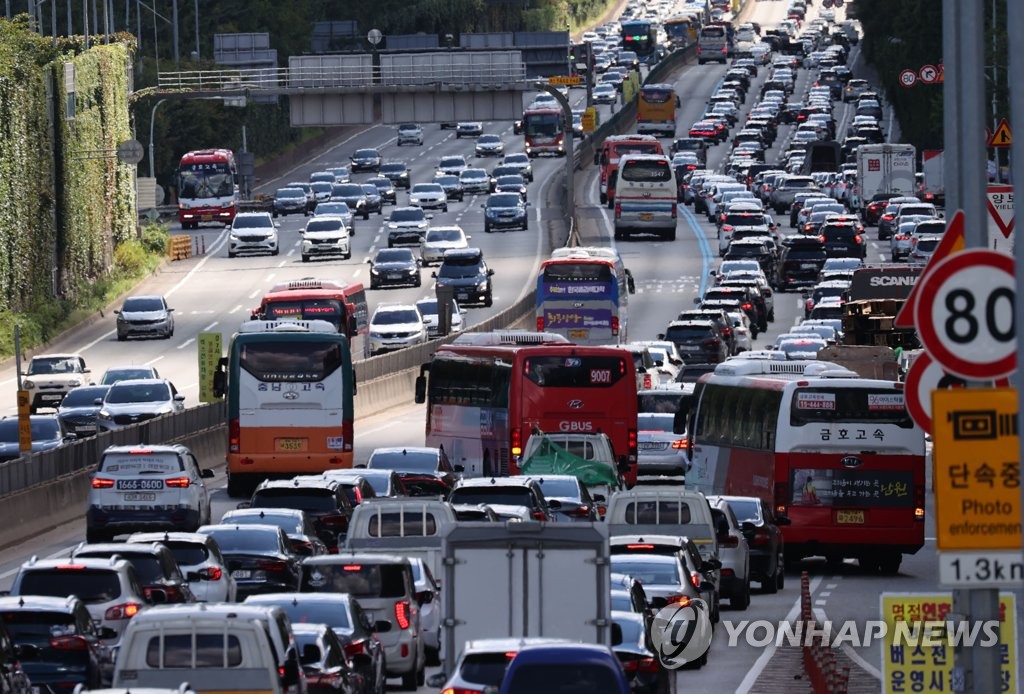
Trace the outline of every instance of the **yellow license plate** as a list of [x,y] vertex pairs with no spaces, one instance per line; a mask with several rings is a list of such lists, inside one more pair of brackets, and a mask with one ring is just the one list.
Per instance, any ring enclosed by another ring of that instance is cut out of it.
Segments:
[[213,219],[213,215],[207,215],[209,214],[205,215],[201,215],[201,221],[212,221]]
[[650,221],[654,218],[652,213],[644,212],[646,213],[641,213],[639,217],[641,221]]
[[836,522],[839,524],[864,524],[865,520],[864,511],[846,511],[840,510],[836,512]]
[[307,450],[307,439],[291,438],[281,438],[276,440],[275,438],[276,450],[290,452],[299,452]]
[[588,330],[584,329],[579,329],[575,330],[569,330],[569,338],[576,338],[580,339],[588,337]]

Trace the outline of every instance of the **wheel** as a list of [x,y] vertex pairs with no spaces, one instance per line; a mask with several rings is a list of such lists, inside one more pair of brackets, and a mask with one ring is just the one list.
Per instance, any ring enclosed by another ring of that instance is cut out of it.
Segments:
[[237,474],[233,475],[229,474],[228,479],[227,490],[229,497],[236,498],[243,498],[250,495],[250,483],[241,475]]
[[881,556],[878,562],[880,572],[884,575],[894,575],[898,574],[902,559],[902,553],[893,551],[885,553]]
[[422,281],[420,277],[417,277],[414,284],[415,287],[420,287],[422,283]]
[[493,300],[491,296],[490,295],[485,299],[484,303],[484,307],[491,307],[493,304]]
[[490,227],[490,225],[485,223],[484,232],[487,233],[492,233],[492,231]]
[[301,258],[301,262],[305,263],[310,261],[310,256],[306,254],[302,254]]
[[352,255],[351,251],[343,255],[343,259],[347,260],[351,259]]
[[425,682],[425,668],[420,668],[420,670],[418,671],[416,680],[417,688],[424,686]]
[[664,239],[671,242],[676,240],[676,230],[672,229],[671,231],[664,235]]
[[431,647],[425,647],[426,665],[431,666],[436,666],[441,664],[438,650]]
[[776,570],[775,581],[778,590],[783,590],[785,583],[785,560],[780,557]]
[[843,557],[839,555],[828,555],[826,558],[827,570],[832,573],[838,573],[842,568],[844,563],[843,561]]
[[521,230],[526,231],[528,230],[528,222],[524,222],[521,228]]
[[370,214],[369,210],[364,210],[362,214],[362,218],[365,220],[369,219]]
[[731,597],[730,602],[730,608],[738,610],[746,610],[750,603],[750,584],[748,579],[745,583],[740,595]]
[[417,687],[418,674],[415,670],[411,672],[403,674],[401,678],[402,683],[401,686],[404,691],[415,691]]
[[447,213],[448,211],[448,207],[449,206],[445,205],[442,207],[442,211]]
[[761,588],[763,593],[768,594],[774,594],[778,592],[779,588],[777,576],[782,572],[782,566],[777,566],[776,571],[776,576],[768,577],[761,582]]
[[228,254],[228,258],[232,258],[236,257],[236,253],[229,251]]
[[276,211],[275,210],[272,214],[272,215],[273,218],[277,218],[279,215],[280,214]]
[[126,341],[127,340],[127,336],[119,333],[117,336],[117,340],[120,342]]

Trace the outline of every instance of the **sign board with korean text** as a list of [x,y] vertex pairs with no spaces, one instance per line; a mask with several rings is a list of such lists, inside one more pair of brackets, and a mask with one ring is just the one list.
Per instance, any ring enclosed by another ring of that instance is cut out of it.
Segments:
[[583,82],[579,76],[552,76],[548,78],[548,82],[550,85],[561,86],[578,86]]
[[921,297],[915,306],[915,322],[922,344],[929,354],[948,371],[964,378],[979,380],[997,378],[1012,373],[1016,367],[1016,332],[1014,326],[1014,301],[1016,285],[1013,256],[984,249],[970,249],[958,253],[939,262],[921,281]]
[[920,287],[927,276],[941,260],[964,249],[965,245],[964,234],[964,214],[962,210],[958,210],[947,223],[947,228],[933,254],[921,272],[918,280],[911,290],[904,304],[898,312],[894,320],[894,327],[910,328],[915,327],[915,311]]
[[1015,595],[1011,593],[1000,593],[999,624],[998,629],[979,623],[974,624],[957,620],[952,611],[952,593],[882,593],[880,600],[884,634],[881,640],[882,694],[897,694],[913,692],[928,692],[932,694],[960,691],[953,683],[955,646],[969,644],[984,646],[998,643],[1001,659],[1002,692],[1016,692],[1018,683],[1017,636]]
[[972,389],[936,390],[932,394],[933,430],[933,484],[935,495],[936,546],[939,551],[962,550],[1021,550],[1021,520],[1020,469],[1018,454],[1017,393],[1013,388]]
[[987,208],[990,216],[988,249],[1013,254],[1015,238],[1014,233],[1015,224],[1014,195],[1013,185],[995,184],[987,184]]
[[592,132],[597,129],[598,115],[597,106],[590,106],[583,112],[581,119],[581,125],[584,132]]
[[218,363],[223,353],[222,334],[218,332],[201,332],[198,336],[198,362],[200,394],[199,399],[202,403],[216,402],[220,400],[213,392],[213,379],[218,367]]

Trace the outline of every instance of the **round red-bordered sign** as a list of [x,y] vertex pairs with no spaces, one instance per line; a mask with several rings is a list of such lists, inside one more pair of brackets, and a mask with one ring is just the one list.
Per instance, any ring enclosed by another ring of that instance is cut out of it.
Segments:
[[935,361],[950,373],[972,380],[995,379],[1012,373],[1016,367],[1016,336],[1014,328],[1014,261],[1009,255],[982,249],[970,249],[942,259],[927,276],[915,308],[915,320],[923,345]]
[[[913,420],[927,433],[932,433],[932,410],[931,403],[932,391],[939,389],[949,389],[968,386],[965,382],[956,383],[954,379],[950,379],[943,368],[929,356],[926,351],[915,358],[905,376],[904,393],[907,410]],[[1010,387],[1009,379],[1006,377],[986,382],[989,387]],[[953,382],[944,384],[944,379]]]

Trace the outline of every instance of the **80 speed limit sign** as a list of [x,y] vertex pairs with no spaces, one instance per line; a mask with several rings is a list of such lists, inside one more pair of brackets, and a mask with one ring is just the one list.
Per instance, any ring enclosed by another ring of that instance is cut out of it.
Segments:
[[943,259],[928,275],[916,305],[916,324],[924,346],[932,357],[949,372],[967,379],[982,380],[1005,376],[1016,369],[1016,334],[1014,321],[1015,282],[1013,260],[1010,256],[987,250],[966,250]]

